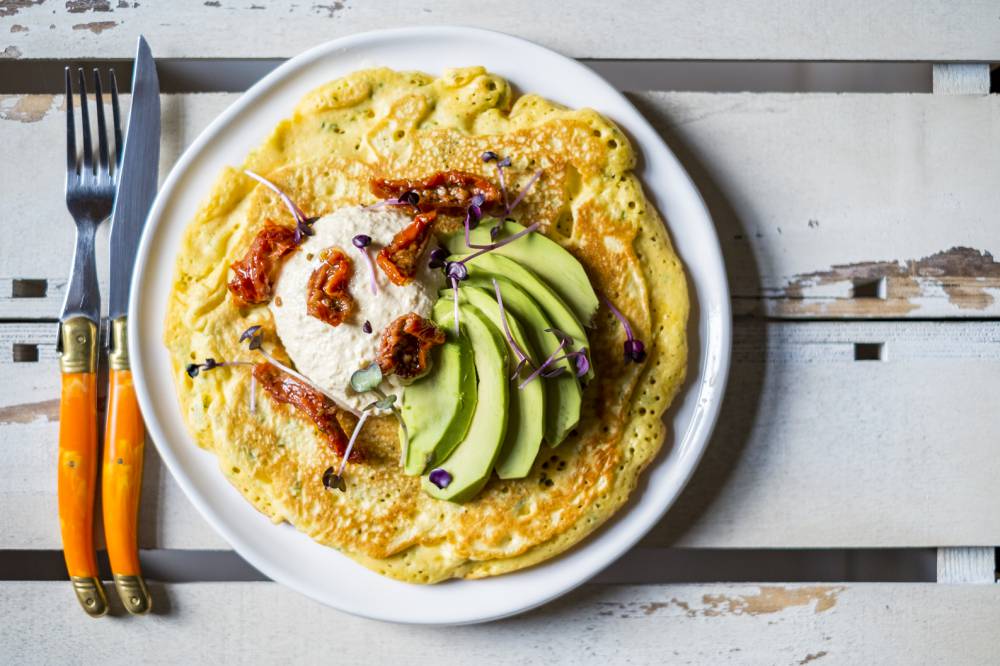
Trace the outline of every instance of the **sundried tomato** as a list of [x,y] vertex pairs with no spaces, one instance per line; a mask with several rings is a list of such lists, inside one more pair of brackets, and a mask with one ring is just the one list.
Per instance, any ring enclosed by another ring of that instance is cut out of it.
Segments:
[[281,259],[296,248],[295,229],[274,224],[269,219],[254,239],[241,260],[232,263],[231,267],[235,275],[228,284],[228,288],[236,300],[248,304],[267,303],[271,298],[275,276]]
[[319,255],[321,262],[311,275],[307,287],[307,313],[333,326],[338,326],[352,314],[355,308],[355,302],[348,289],[353,270],[351,259],[338,247],[331,247],[323,250]]
[[381,249],[376,258],[376,262],[394,284],[401,286],[410,282],[416,274],[419,267],[419,261],[427,246],[432,234],[432,224],[438,214],[434,211],[418,214],[409,225],[395,234],[390,244]]
[[[292,405],[312,421],[320,432],[325,436],[331,448],[341,455],[345,453],[349,440],[340,422],[339,418],[347,418],[347,414],[339,408],[327,397],[301,381],[267,362],[255,364],[253,371],[253,375],[267,393],[278,402]],[[363,458],[356,446],[352,451],[350,459],[355,461]]]
[[428,354],[433,347],[444,343],[446,339],[445,334],[433,323],[414,313],[399,316],[385,328],[382,335],[377,360],[379,367],[384,375],[394,374],[405,379],[412,379],[425,373],[428,369]]
[[423,179],[392,179],[376,178],[371,180],[370,189],[377,196],[384,198],[398,198],[406,192],[415,192],[419,198],[416,208],[422,212],[435,211],[448,214],[464,214],[473,197],[478,194],[483,196],[484,201],[481,207],[486,208],[499,201],[500,193],[496,186],[483,177],[466,172],[454,170],[438,172]]

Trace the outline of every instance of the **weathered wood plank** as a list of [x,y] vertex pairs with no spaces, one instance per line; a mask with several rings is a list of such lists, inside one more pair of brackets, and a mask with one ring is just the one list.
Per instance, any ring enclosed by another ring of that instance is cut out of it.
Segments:
[[851,663],[907,664],[920,663],[981,664],[996,662],[995,628],[1000,616],[1000,589],[996,586],[951,586],[930,584],[585,586],[557,602],[523,616],[484,625],[457,627],[420,627],[375,623],[336,612],[272,583],[210,583],[153,585],[154,614],[146,617],[116,617],[94,621],[83,614],[73,600],[68,583],[58,582],[0,583],[0,611],[7,620],[0,625],[0,640],[11,663],[78,661],[80,654],[99,664],[135,663],[134,652],[126,646],[140,646],[144,661],[155,664],[201,662],[208,655],[220,663],[301,663],[329,658],[375,665],[408,663],[445,654],[454,663],[525,664],[558,663],[591,664],[693,664],[716,663],[764,664]]
[[1000,46],[995,38],[998,22],[995,6],[987,1],[953,3],[942,0],[923,2],[918,9],[904,0],[873,3],[856,0],[833,3],[817,0],[777,3],[749,0],[714,5],[688,0],[665,3],[648,0],[620,3],[580,0],[567,4],[513,0],[502,5],[451,0],[426,0],[417,7],[405,1],[304,3],[282,0],[249,3],[232,0],[176,0],[166,3],[83,0],[61,3],[33,0],[0,4],[0,58],[131,58],[136,36],[144,32],[158,57],[250,57],[287,57],[332,38],[394,25],[468,25],[518,34],[572,56],[591,58],[781,60],[891,60],[1000,61]]
[[[723,244],[737,313],[799,318],[826,317],[996,317],[1000,311],[1000,231],[994,221],[1000,207],[1000,154],[986,137],[1000,135],[1000,98],[992,96],[641,93],[633,96],[691,172],[709,204]],[[30,228],[31,242],[0,244],[0,318],[55,317],[59,310],[72,246],[72,226],[62,203],[62,178],[52,153],[37,147],[62,145],[64,130],[60,96],[0,96],[0,130],[5,138],[6,157],[0,163],[0,222],[8,229]],[[165,173],[181,151],[236,95],[165,95],[161,173]],[[45,297],[11,298],[14,279],[46,279]]]
[[937,552],[937,579],[938,583],[990,584],[996,582],[996,549],[992,547],[968,547],[966,548],[940,548]]
[[990,88],[990,65],[986,63],[967,64],[963,63],[946,63],[933,65],[932,76],[932,86],[934,94],[989,94]]
[[[995,454],[993,397],[1000,391],[1000,323],[763,322],[750,320],[737,323],[732,375],[721,420],[704,461],[677,505],[643,542],[646,547],[765,548],[992,546],[1000,542],[1000,517],[983,498],[994,495],[1000,460]],[[57,364],[52,349],[54,324],[6,325],[0,325],[0,361],[5,380],[0,386],[0,423],[3,451],[0,461],[0,501],[8,518],[0,524],[0,548],[58,549],[54,476],[57,427]],[[148,462],[141,542],[144,548],[208,549],[225,547],[198,516],[152,451]],[[39,344],[39,363],[9,363],[8,346],[21,340]],[[854,359],[860,355],[881,355],[882,361]]]

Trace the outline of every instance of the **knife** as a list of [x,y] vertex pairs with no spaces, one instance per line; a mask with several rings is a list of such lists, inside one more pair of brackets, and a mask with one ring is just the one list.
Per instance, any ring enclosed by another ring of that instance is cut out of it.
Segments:
[[110,236],[109,361],[109,386],[102,473],[102,501],[106,543],[115,586],[127,612],[141,615],[151,609],[151,598],[141,573],[138,556],[137,525],[142,477],[145,431],[132,380],[127,343],[127,316],[131,281],[139,240],[157,189],[160,130],[159,84],[154,60],[147,41],[140,35],[133,71],[131,106],[113,212]]

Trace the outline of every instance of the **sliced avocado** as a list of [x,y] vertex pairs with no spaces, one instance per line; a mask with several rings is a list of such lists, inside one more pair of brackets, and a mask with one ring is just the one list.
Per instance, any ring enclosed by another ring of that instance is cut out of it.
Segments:
[[[522,389],[518,388],[519,378],[512,381],[508,428],[504,443],[496,465],[497,475],[504,479],[522,478],[530,472],[544,435],[546,407],[546,394],[542,382],[538,380],[532,381]],[[493,294],[474,287],[462,287],[460,291],[460,303],[467,303],[478,310],[492,325],[495,333],[499,333],[508,345],[509,366],[507,376],[511,376],[519,360],[506,339],[497,302]],[[506,312],[507,325],[514,341],[536,366],[540,358],[524,332],[520,323],[512,313]],[[454,297],[449,291],[448,300]]]
[[[545,438],[550,446],[557,446],[578,423],[580,415],[582,391],[570,360],[562,360],[554,365],[566,368],[564,373],[555,377],[542,379],[546,394],[546,415]],[[546,330],[553,326],[543,311],[531,297],[519,287],[508,281],[498,280],[506,310],[518,319],[532,348],[538,352],[538,360],[542,361],[554,353],[560,341],[556,335]],[[490,294],[494,293],[493,281],[470,277],[461,288],[468,286],[486,289]]]
[[[550,285],[570,307],[579,321],[588,327],[599,306],[598,298],[582,265],[573,255],[559,244],[540,233],[530,233],[492,252],[518,261],[533,271]],[[446,244],[451,254],[467,254],[472,250],[465,245],[464,230],[448,237]],[[470,233],[470,241],[475,244],[488,244],[492,242],[490,231],[492,224],[484,222]],[[522,225],[509,221],[502,224],[496,241],[525,230]]]
[[477,400],[476,377],[472,347],[465,333],[455,337],[453,326],[453,310],[450,303],[438,300],[433,311],[433,321],[448,334],[448,341],[433,350],[431,372],[404,388],[402,403],[402,416],[409,435],[407,448],[404,457],[404,472],[413,476],[422,474],[429,465],[446,458],[465,435],[470,425]]
[[450,482],[442,489],[430,482],[429,474],[422,477],[422,487],[431,497],[456,502],[463,502],[475,496],[490,477],[505,438],[508,416],[510,383],[506,374],[508,363],[505,341],[494,332],[491,324],[472,306],[461,305],[460,316],[472,346],[478,378],[478,396],[471,423],[465,437],[445,460],[436,467],[450,474]]
[[[585,330],[570,308],[552,288],[536,274],[513,259],[491,252],[479,256],[465,264],[471,279],[478,280],[483,279],[488,280],[493,277],[511,282],[529,294],[542,309],[555,327],[572,337],[574,350],[589,349],[589,344]],[[587,379],[593,378],[593,367],[586,374]],[[460,260],[461,256],[452,255],[448,261]]]

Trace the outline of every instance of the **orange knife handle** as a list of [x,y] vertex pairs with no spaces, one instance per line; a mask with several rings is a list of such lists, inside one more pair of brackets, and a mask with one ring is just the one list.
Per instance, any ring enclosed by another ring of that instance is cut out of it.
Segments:
[[137,530],[143,468],[145,432],[128,361],[126,334],[126,317],[112,321],[108,403],[103,462],[102,497],[105,536],[111,568],[119,595],[129,613],[140,614],[150,611],[150,597],[141,573],[138,552]]
[[63,354],[61,360],[62,379],[57,480],[59,514],[64,555],[68,572],[81,605],[89,615],[96,617],[106,614],[108,607],[96,561],[93,536],[94,505],[98,464],[96,347],[97,329],[96,323],[81,316],[62,322],[60,332]]

